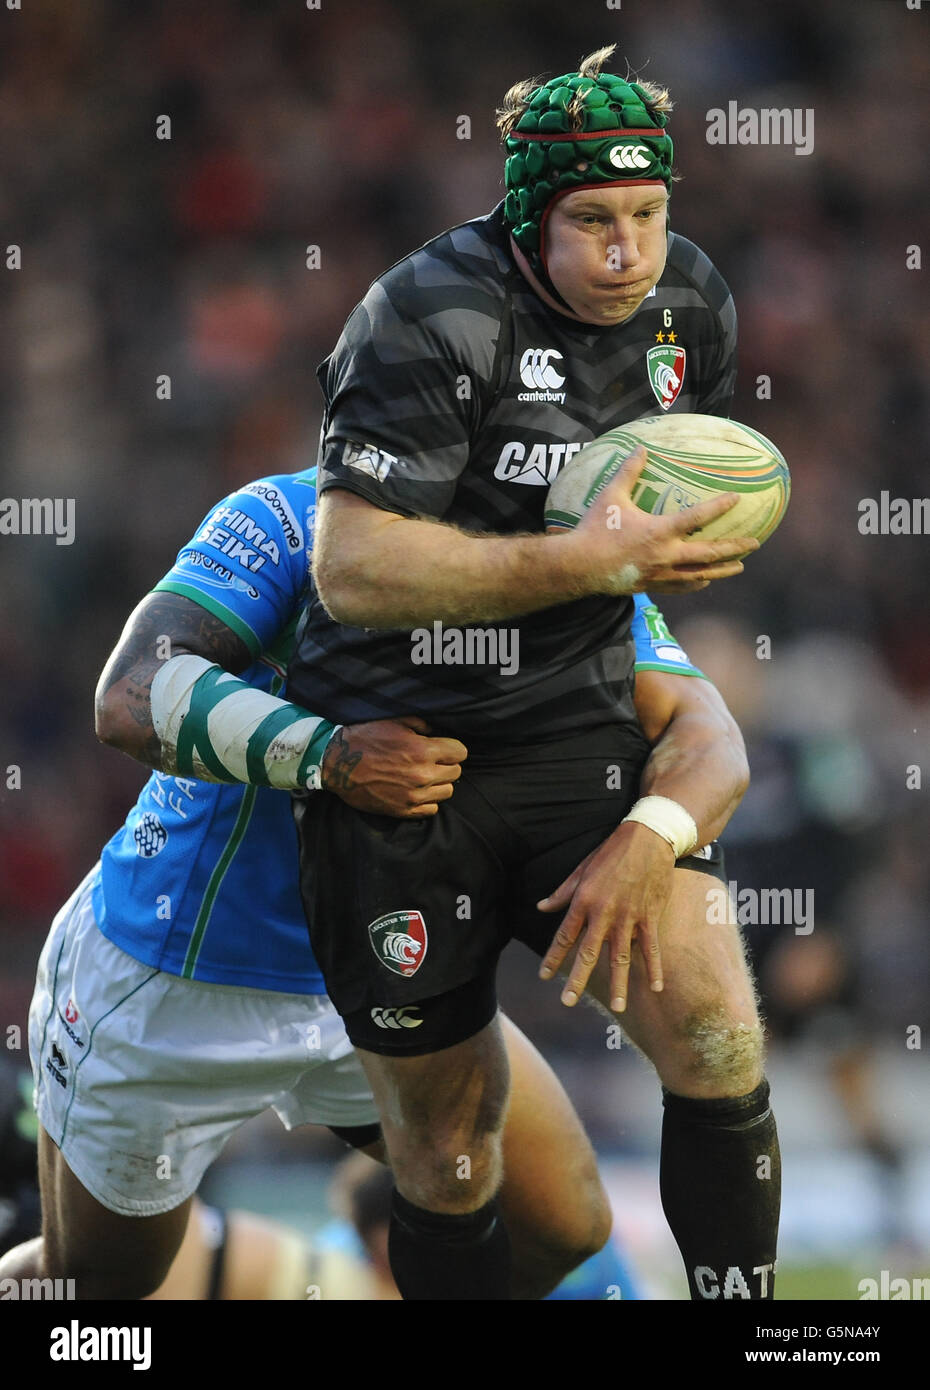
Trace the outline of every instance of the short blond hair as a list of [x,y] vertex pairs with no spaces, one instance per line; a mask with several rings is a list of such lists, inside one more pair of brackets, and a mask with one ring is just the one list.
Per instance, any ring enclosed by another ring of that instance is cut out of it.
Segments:
[[[518,81],[508,90],[496,112],[496,124],[502,144],[509,137],[527,109],[532,95],[542,84],[544,79],[536,77]],[[641,92],[647,109],[667,116],[674,108],[667,88],[650,81],[643,81],[633,77],[628,63],[625,81],[634,81]],[[616,51],[616,43],[595,50],[581,59],[578,69],[579,76],[595,78],[600,75],[604,65]],[[582,127],[582,107],[584,92],[580,90],[566,108],[572,129],[580,131]]]

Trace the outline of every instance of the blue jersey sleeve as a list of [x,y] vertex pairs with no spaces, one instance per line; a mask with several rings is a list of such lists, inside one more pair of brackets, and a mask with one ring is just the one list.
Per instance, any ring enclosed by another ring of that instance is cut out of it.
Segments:
[[635,671],[658,671],[707,679],[703,672],[693,665],[684,651],[670,632],[663,616],[658,608],[646,594],[635,594],[634,599],[634,615],[631,629],[634,639],[636,656]]
[[316,468],[292,475],[279,475],[252,482],[227,497],[205,517],[190,543],[181,548],[172,570],[155,586],[155,590],[176,593],[195,601],[235,632],[256,658],[273,645],[301,606],[308,584],[316,499]]

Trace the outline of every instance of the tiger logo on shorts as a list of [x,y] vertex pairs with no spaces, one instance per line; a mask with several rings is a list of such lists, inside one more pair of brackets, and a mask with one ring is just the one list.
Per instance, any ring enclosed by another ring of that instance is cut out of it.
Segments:
[[422,964],[427,952],[427,935],[425,922],[422,913],[417,909],[389,912],[368,925],[369,938],[374,952],[383,965],[394,973],[407,977],[413,976]]

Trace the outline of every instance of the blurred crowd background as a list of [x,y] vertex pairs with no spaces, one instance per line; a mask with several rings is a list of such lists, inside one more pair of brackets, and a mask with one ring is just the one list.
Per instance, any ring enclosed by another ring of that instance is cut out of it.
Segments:
[[[129,611],[166,569],[209,505],[240,482],[313,462],[321,414],[315,371],[372,278],[416,245],[497,203],[503,190],[492,108],[516,78],[569,70],[591,48],[618,42],[614,64],[667,84],[676,102],[673,225],[708,251],[733,290],[740,316],[740,380],[733,415],[774,438],[791,464],[794,494],[786,522],[741,578],[664,607],[673,630],[724,692],[745,730],[755,781],[726,838],[730,876],[742,887],[813,890],[814,932],[760,925],[750,930],[773,1039],[773,1074],[787,1077],[788,1140],[807,1153],[824,1133],[840,1152],[860,1156],[866,1189],[890,1195],[869,1236],[930,1233],[930,1200],[915,1146],[927,1138],[930,965],[930,538],[860,533],[860,500],[926,495],[930,410],[927,269],[907,268],[909,246],[930,257],[926,155],[930,125],[928,15],[897,0],[624,0],[623,5],[516,0],[326,0],[315,10],[296,0],[33,1],[0,15],[0,221],[3,244],[22,247],[21,269],[0,269],[0,495],[75,498],[75,543],[59,547],[51,537],[0,536],[0,1028],[25,1021],[35,961],[51,917],[127,812],[145,773],[93,739],[92,696],[97,675]],[[505,967],[506,1003],[561,1069],[604,1154],[620,1161],[653,1152],[657,1130],[656,1088],[628,1049],[610,1053],[594,1014],[569,1019],[523,957]],[[813,110],[814,149],[707,144],[707,111],[729,105]],[[266,1128],[241,1148],[256,1163],[275,1141]],[[803,1103],[813,1070],[828,1088]],[[155,138],[161,116],[170,116],[170,139]],[[319,246],[319,268],[307,268],[307,246]],[[155,389],[169,375],[170,400]]]

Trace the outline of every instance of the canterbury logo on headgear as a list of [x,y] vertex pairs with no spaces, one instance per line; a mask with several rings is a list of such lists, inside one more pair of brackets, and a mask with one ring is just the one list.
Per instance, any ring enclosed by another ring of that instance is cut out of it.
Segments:
[[649,167],[652,161],[646,146],[640,145],[633,146],[627,145],[617,145],[610,150],[608,156],[610,163],[619,169],[630,170],[641,170]]
[[565,378],[550,364],[551,360],[562,361],[562,354],[555,349],[529,348],[522,355],[519,368],[521,380],[526,387],[544,390],[556,390],[564,384]]

